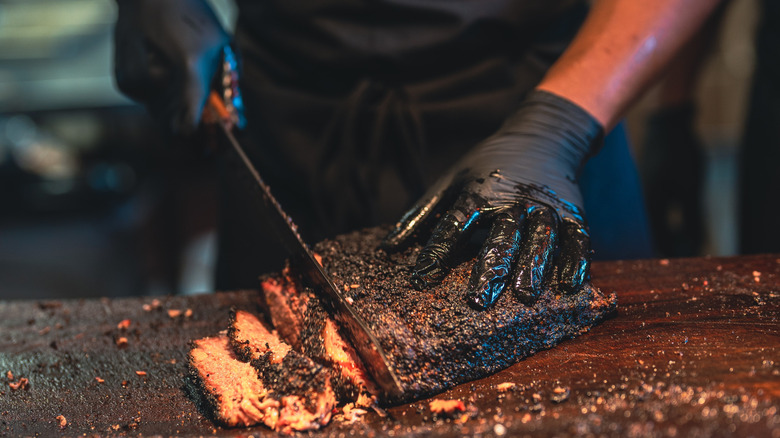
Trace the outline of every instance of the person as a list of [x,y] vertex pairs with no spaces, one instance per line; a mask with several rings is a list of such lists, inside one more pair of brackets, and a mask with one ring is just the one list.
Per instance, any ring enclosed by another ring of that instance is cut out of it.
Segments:
[[[469,301],[478,308],[488,308],[507,287],[530,303],[547,283],[572,291],[588,279],[592,249],[601,257],[639,257],[651,254],[638,181],[619,118],[706,18],[718,0],[598,1],[590,9],[586,0],[500,0],[432,2],[397,0],[366,2],[327,0],[293,2],[237,0],[239,14],[234,38],[228,35],[203,0],[117,0],[115,75],[120,90],[144,104],[167,132],[183,138],[197,133],[201,113],[224,45],[235,44],[243,61],[241,81],[248,123],[242,138],[261,173],[309,240],[380,223],[398,221],[383,244],[390,251],[417,239],[429,239],[418,256],[411,280],[418,288],[439,281],[477,229],[489,228],[469,283]],[[220,164],[223,177],[217,288],[255,287],[257,274],[277,262],[283,255],[251,210],[258,204],[234,157],[225,153]]]

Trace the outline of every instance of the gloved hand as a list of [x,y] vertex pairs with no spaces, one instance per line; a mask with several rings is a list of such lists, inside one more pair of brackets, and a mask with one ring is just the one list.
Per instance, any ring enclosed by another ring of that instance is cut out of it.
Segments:
[[533,91],[497,133],[475,147],[444,175],[401,220],[385,239],[384,246],[391,250],[406,244],[437,214],[445,211],[417,259],[412,278],[414,287],[423,288],[441,281],[447,273],[453,256],[477,224],[492,226],[471,274],[468,299],[477,308],[487,308],[495,302],[507,285],[527,304],[533,304],[547,282],[556,281],[567,291],[576,290],[589,276],[591,249],[577,177],[584,162],[601,144],[603,130],[599,123],[582,109],[568,100],[543,91]]
[[705,163],[703,147],[695,131],[694,121],[695,111],[693,103],[659,109],[648,118],[641,165],[649,216],[656,248],[660,255],[668,257],[694,256],[699,255],[704,241],[705,222],[702,203]]
[[191,135],[197,128],[208,96],[212,79],[220,67],[222,48],[230,42],[230,37],[222,27],[214,13],[204,0],[118,0],[118,18],[115,28],[115,75],[118,88],[129,97],[144,104],[153,117],[160,123],[167,134],[183,136]]

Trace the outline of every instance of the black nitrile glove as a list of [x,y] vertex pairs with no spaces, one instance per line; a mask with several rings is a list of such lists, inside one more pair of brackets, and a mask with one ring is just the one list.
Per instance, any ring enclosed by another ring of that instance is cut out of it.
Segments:
[[223,47],[230,43],[230,38],[220,24],[214,13],[204,0],[118,0],[118,17],[115,29],[115,75],[118,88],[129,97],[144,104],[153,117],[160,123],[168,135],[190,136],[197,128],[210,90],[212,79],[219,69]]
[[450,169],[400,221],[386,238],[384,246],[389,249],[405,245],[420,228],[439,213],[444,213],[418,257],[412,279],[414,287],[421,288],[440,282],[448,272],[453,255],[477,224],[490,224],[491,228],[473,269],[469,285],[469,301],[480,309],[493,305],[507,284],[526,304],[533,304],[546,284],[554,280],[567,291],[577,290],[589,277],[591,250],[577,177],[584,162],[601,144],[603,129],[595,119],[572,102],[544,91],[533,91],[496,134],[479,144]]
[[648,119],[641,165],[649,216],[656,248],[661,256],[671,257],[692,256],[699,255],[703,244],[705,227],[702,201],[703,191],[705,160],[703,148],[694,128],[695,109],[692,103],[672,107],[664,108],[651,115]]

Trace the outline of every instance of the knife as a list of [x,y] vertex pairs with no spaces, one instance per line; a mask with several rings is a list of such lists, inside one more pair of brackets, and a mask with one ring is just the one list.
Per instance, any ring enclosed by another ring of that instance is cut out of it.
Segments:
[[233,87],[223,97],[213,90],[209,96],[207,106],[216,117],[225,137],[259,187],[265,207],[264,212],[291,258],[294,265],[300,273],[304,282],[313,289],[318,296],[324,298],[334,312],[335,317],[362,359],[367,369],[389,400],[400,399],[403,394],[402,386],[392,366],[388,363],[386,354],[364,320],[355,311],[325,271],[323,267],[315,258],[313,253],[297,231],[297,227],[272,194],[269,186],[264,182],[233,133],[233,129],[237,124],[239,119],[234,108],[231,113],[230,102],[236,99],[237,88]]

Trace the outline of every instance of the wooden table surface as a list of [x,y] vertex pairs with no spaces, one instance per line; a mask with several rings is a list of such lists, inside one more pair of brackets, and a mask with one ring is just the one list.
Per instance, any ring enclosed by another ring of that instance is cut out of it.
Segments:
[[[469,414],[454,418],[439,418],[430,412],[427,400],[388,409],[387,418],[371,413],[353,424],[337,416],[329,427],[313,435],[448,436],[455,434],[510,436],[756,436],[780,438],[780,256],[749,256],[730,258],[707,258],[594,263],[593,282],[605,291],[618,293],[618,313],[591,331],[531,357],[491,377],[459,386],[434,398],[459,399],[469,406]],[[48,302],[32,301],[0,301],[0,436],[36,435],[199,435],[244,436],[271,433],[262,427],[247,429],[221,429],[197,410],[187,378],[186,355],[189,341],[225,329],[230,307],[256,311],[256,291],[240,291],[197,296],[160,298],[160,307],[149,309],[152,297]],[[30,381],[26,389],[12,389],[23,377]],[[130,326],[123,331],[116,324],[129,318]],[[500,391],[499,383],[514,382],[514,387]],[[168,310],[181,310],[182,316],[170,317]],[[120,338],[127,338],[127,346],[118,346]]]

